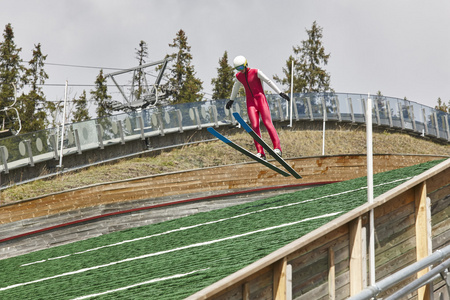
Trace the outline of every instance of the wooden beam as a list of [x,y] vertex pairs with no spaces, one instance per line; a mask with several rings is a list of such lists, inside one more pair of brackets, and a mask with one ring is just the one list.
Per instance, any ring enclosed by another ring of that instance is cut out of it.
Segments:
[[[417,261],[418,261],[430,255],[429,250],[428,215],[427,210],[428,212],[429,207],[427,207],[427,200],[426,183],[422,182],[416,186],[414,190],[415,194],[415,222],[416,244],[416,257]],[[428,284],[418,289],[418,300],[430,300],[430,284]],[[417,273],[417,278],[418,278],[426,274],[429,270],[429,268],[425,268]]]
[[360,215],[359,217],[355,219],[349,223],[349,248],[350,260],[349,264],[350,274],[350,296],[356,295],[358,293],[363,289],[363,275],[362,268],[363,270],[362,251],[362,219]]
[[276,300],[285,300],[286,298],[286,275],[287,259],[285,256],[284,258],[275,263],[274,262],[273,277],[273,299]]
[[248,282],[247,282],[243,284],[242,289],[242,299],[245,300],[249,300],[250,298],[250,291]]
[[334,255],[334,251],[332,247],[331,246],[328,250],[328,295],[329,295],[328,299],[331,300],[335,300],[336,296],[335,281],[335,268]]

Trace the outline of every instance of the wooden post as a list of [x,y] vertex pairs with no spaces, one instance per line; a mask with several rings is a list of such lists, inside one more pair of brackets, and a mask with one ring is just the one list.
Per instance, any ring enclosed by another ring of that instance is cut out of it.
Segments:
[[[423,182],[415,187],[415,222],[416,244],[416,257],[417,261],[418,261],[430,255],[429,250],[429,244],[428,230],[427,228],[428,224],[427,215],[426,184],[427,183]],[[418,300],[430,300],[430,284],[428,284],[418,289]],[[429,268],[425,268],[417,273],[417,278],[418,278],[426,274],[429,270]]]
[[285,256],[284,258],[274,264],[273,275],[273,299],[276,300],[285,300],[286,298],[286,275],[287,259]]
[[248,282],[247,282],[243,284],[242,289],[242,299],[244,300],[248,300],[250,299],[250,295],[249,286]]
[[335,270],[334,255],[334,251],[332,247],[331,246],[328,250],[328,292],[329,296],[328,299],[331,300],[335,300]]
[[349,232],[350,252],[349,250],[350,258],[349,266],[350,272],[350,296],[356,295],[358,293],[363,289],[363,275],[362,268],[363,264],[362,257],[362,220],[361,216],[354,220],[349,223]]

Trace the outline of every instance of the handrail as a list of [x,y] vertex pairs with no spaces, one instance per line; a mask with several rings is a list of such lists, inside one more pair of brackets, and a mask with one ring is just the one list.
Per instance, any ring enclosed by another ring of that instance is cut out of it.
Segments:
[[[442,262],[446,258],[450,257],[450,245],[449,245],[441,249],[437,250],[432,254],[425,258],[417,262],[410,265],[388,277],[385,278],[378,282],[374,285],[368,287],[362,291],[358,294],[347,299],[349,300],[365,300],[370,299],[377,296],[379,293],[384,291],[396,284],[404,280],[410,276],[415,274],[421,270],[431,265]],[[448,260],[444,265],[448,267],[450,263]],[[441,265],[436,271],[436,272],[442,269]],[[397,298],[389,298],[392,299],[399,299]],[[410,292],[411,290],[406,291]],[[433,276],[435,275],[433,272]],[[427,279],[425,282],[429,280]]]
[[[384,299],[387,300],[394,300],[399,299],[404,296],[417,289],[439,278],[445,273],[448,278],[448,270],[450,266],[450,258],[448,260],[432,269],[432,270],[399,290],[390,296]],[[447,283],[447,289],[450,296],[450,283]]]

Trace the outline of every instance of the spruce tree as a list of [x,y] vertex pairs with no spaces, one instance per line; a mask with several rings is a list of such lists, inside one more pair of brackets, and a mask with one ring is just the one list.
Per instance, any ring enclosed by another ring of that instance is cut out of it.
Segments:
[[73,102],[75,106],[75,111],[72,118],[72,122],[80,122],[85,121],[90,119],[87,104],[87,97],[86,92],[84,89],[83,91],[79,98],[77,99],[73,99]]
[[322,66],[327,65],[330,55],[325,53],[325,49],[322,43],[323,34],[322,33],[323,29],[314,21],[311,29],[306,31],[308,35],[308,39],[301,42],[301,46],[294,46],[293,49],[295,56],[290,56],[286,63],[286,68],[283,68],[284,78],[274,76],[275,81],[284,85],[290,85],[291,79],[291,65],[294,60],[294,92],[299,93],[324,92],[333,91],[330,86],[330,76]]
[[[134,74],[133,79],[134,86],[138,86],[137,87],[134,91],[134,95],[136,100],[140,100],[142,96],[142,95],[146,93],[145,86],[145,72],[141,69],[137,69]],[[141,40],[139,44],[139,48],[135,49],[136,51],[136,58],[138,61],[138,66],[141,66],[145,64],[148,56],[148,49],[147,44],[145,41]]]
[[195,102],[202,100],[203,96],[202,92],[202,81],[195,76],[196,74],[194,68],[191,64],[192,58],[190,51],[191,47],[187,44],[187,37],[184,31],[181,28],[177,33],[173,41],[169,46],[177,50],[176,52],[168,56],[173,58],[173,63],[170,69],[170,73],[168,85],[171,92],[170,100],[174,104],[178,103]]
[[219,59],[219,68],[217,68],[217,78],[213,78],[211,81],[213,88],[213,92],[212,99],[216,100],[221,99],[229,99],[232,89],[234,82],[233,77],[234,79],[234,70],[232,66],[228,64],[228,54],[225,50],[223,57]]
[[44,63],[48,55],[43,55],[41,49],[41,44],[39,43],[32,52],[32,59],[28,62],[29,66],[25,71],[23,82],[31,87],[27,94],[22,94],[18,99],[20,107],[21,118],[27,122],[22,122],[22,132],[25,133],[45,129],[47,116],[47,111],[46,98],[42,90],[41,85],[43,85],[48,76],[44,69]]
[[[14,40],[14,35],[13,28],[9,22],[5,27],[3,35],[3,42],[0,43],[0,108],[4,108],[12,105],[15,98],[14,84],[18,90],[22,88],[23,84],[20,77],[23,75],[24,68],[22,64],[22,60],[20,57],[20,53],[22,49],[16,46]],[[0,125],[4,122],[8,125],[5,127],[11,128],[13,124],[7,124],[11,122],[17,125],[5,112],[0,112]]]
[[92,100],[96,103],[97,107],[96,111],[98,119],[99,118],[100,118],[112,115],[112,110],[108,107],[107,102],[111,97],[112,96],[108,95],[107,89],[107,85],[105,76],[103,74],[103,70],[100,70],[99,74],[96,79],[95,84],[96,88],[90,92]]

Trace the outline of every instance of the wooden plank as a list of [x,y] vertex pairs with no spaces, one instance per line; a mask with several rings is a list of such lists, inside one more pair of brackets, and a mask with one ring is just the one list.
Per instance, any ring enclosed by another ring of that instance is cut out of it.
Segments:
[[273,299],[276,300],[285,300],[286,298],[286,274],[287,260],[285,256],[284,258],[274,264],[273,277]]
[[[426,193],[426,183],[422,182],[421,184],[417,185],[414,190],[415,194],[415,214],[416,222],[415,220],[416,242],[416,256],[417,262],[424,258],[431,254],[429,251],[429,239],[427,227],[428,225],[428,219]],[[418,300],[430,300],[430,292],[431,288],[429,284],[418,289]],[[418,278],[426,274],[429,270],[429,268],[425,268],[417,273],[417,278]]]
[[352,296],[358,294],[363,288],[363,283],[362,276],[363,278],[362,268],[363,264],[362,257],[362,220],[361,216],[354,220],[349,223],[349,231],[350,253],[350,295]]
[[328,279],[328,292],[329,296],[328,299],[330,300],[334,300],[336,299],[335,290],[335,281],[336,277],[335,272],[334,251],[332,247],[329,248],[328,257],[329,264]]

